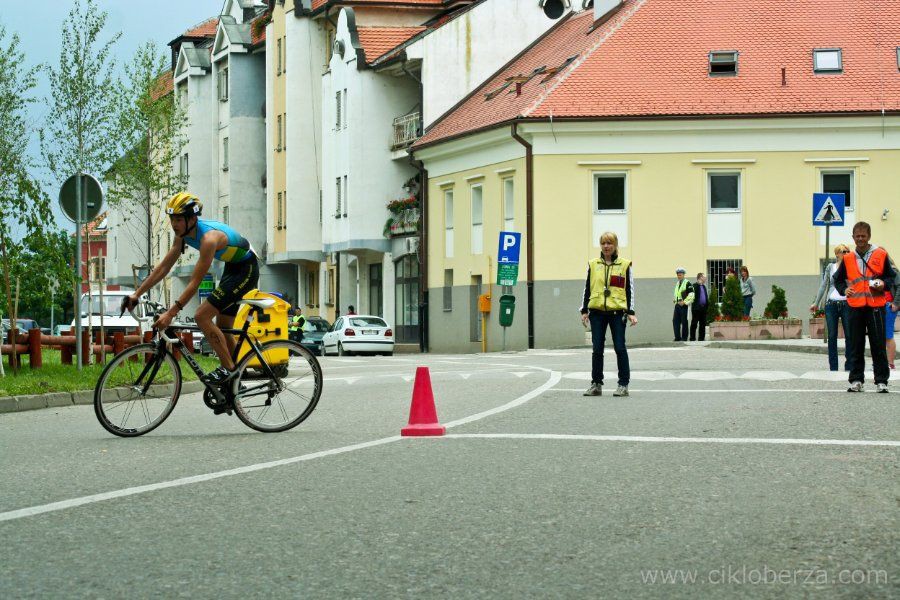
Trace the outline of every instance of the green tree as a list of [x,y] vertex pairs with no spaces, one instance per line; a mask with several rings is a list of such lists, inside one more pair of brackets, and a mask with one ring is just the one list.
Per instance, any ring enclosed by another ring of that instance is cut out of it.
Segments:
[[59,184],[72,175],[80,172],[102,174],[120,153],[121,138],[118,134],[119,121],[118,116],[117,80],[114,76],[115,62],[110,50],[121,35],[117,33],[105,41],[100,40],[107,20],[107,13],[98,9],[95,0],[76,0],[61,30],[61,49],[57,66],[45,68],[51,91],[47,121],[41,133],[41,148],[48,168]]
[[184,111],[177,105],[171,92],[172,72],[166,70],[166,55],[149,42],[139,48],[125,70],[126,76],[117,95],[120,99],[118,133],[127,151],[116,160],[108,174],[108,201],[113,210],[120,211],[122,228],[117,234],[121,243],[131,243],[147,265],[152,263],[151,240],[154,233],[161,227],[166,225],[160,206],[161,199],[170,196],[187,185],[187,176],[175,172],[173,168],[186,143]]
[[788,312],[786,298],[785,290],[773,284],[772,289],[773,297],[767,305],[764,311],[764,317],[771,319],[784,318],[788,316]]
[[725,280],[723,297],[721,311],[722,316],[725,321],[741,321],[743,317],[743,297],[741,293],[740,282],[736,276],[727,276]]
[[714,322],[720,315],[718,300],[718,293],[717,286],[713,286],[711,291],[707,314],[707,324]]
[[49,214],[49,199],[42,192],[39,184],[29,173],[29,168],[34,166],[28,158],[27,145],[32,132],[26,117],[26,107],[36,101],[32,94],[36,85],[38,68],[24,68],[24,54],[19,47],[18,35],[7,36],[6,29],[0,26],[0,263],[4,304],[3,311],[13,319],[17,317],[14,299],[14,287],[17,277],[28,277],[28,273],[21,269],[20,259],[26,248],[24,238],[38,234],[43,230],[44,222]]

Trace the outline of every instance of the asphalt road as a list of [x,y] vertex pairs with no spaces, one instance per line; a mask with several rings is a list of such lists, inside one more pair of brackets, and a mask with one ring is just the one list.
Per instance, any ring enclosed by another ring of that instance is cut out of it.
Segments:
[[[590,352],[578,350],[471,355],[326,358],[324,395],[314,414],[296,429],[276,435],[253,432],[233,417],[212,415],[197,394],[184,397],[164,425],[142,438],[118,439],[101,429],[89,405],[0,415],[0,597],[149,597],[529,597],[796,597],[887,598],[900,596],[900,414],[897,394],[847,394],[844,374],[823,372],[825,356],[692,348],[632,349],[631,397],[614,399],[614,356],[609,353],[603,397],[582,397],[589,382]],[[429,366],[439,418],[449,429],[444,438],[399,438],[408,415],[415,366]]]

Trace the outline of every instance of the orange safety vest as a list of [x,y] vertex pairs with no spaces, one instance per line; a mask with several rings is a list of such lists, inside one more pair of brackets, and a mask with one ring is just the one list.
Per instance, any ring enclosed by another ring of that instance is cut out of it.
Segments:
[[873,293],[869,286],[870,279],[879,277],[883,274],[887,254],[885,250],[879,247],[875,249],[865,267],[865,273],[860,273],[857,260],[858,256],[856,250],[843,255],[843,260],[847,275],[848,289],[853,289],[856,295],[847,295],[847,302],[850,307],[859,308],[866,306],[875,307],[884,307],[886,303],[885,289]]

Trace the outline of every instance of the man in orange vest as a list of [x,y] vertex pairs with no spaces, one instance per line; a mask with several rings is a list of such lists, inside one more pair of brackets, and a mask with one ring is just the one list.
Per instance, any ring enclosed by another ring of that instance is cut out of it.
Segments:
[[835,289],[841,294],[846,296],[849,307],[849,331],[845,343],[850,344],[849,365],[850,371],[848,392],[863,392],[865,362],[865,339],[868,335],[877,392],[888,393],[889,369],[885,347],[885,317],[886,291],[893,287],[896,273],[892,267],[887,253],[883,248],[870,244],[871,230],[869,223],[860,221],[853,226],[853,236],[856,247],[854,252],[844,254],[842,260],[833,277]]

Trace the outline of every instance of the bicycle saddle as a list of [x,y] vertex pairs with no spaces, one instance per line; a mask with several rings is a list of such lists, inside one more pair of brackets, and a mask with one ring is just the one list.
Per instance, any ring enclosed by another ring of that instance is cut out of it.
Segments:
[[276,300],[269,298],[264,298],[262,299],[242,299],[236,302],[239,304],[245,304],[257,307],[261,309],[268,309],[275,305]]

